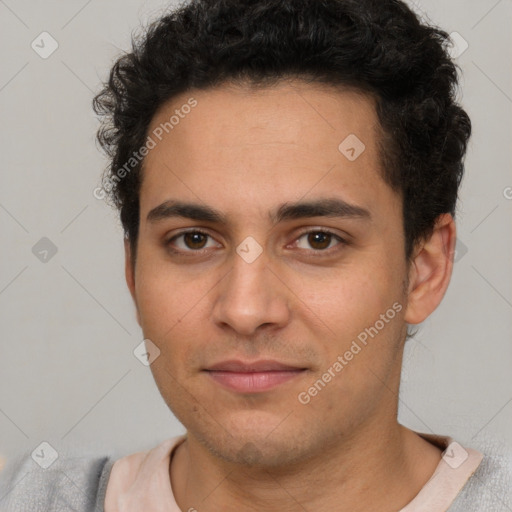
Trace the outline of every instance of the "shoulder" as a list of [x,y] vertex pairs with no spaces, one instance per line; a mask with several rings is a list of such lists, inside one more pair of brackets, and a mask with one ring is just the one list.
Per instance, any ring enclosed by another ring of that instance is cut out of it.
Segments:
[[482,452],[484,456],[480,464],[459,494],[451,507],[449,512],[467,512],[484,510],[503,511],[512,510],[512,450],[499,441],[487,439],[474,448]]
[[114,461],[108,457],[61,456],[45,469],[41,467],[34,461],[29,453],[25,453],[10,461],[0,473],[0,511],[23,512],[30,510],[32,512],[54,511],[97,512],[103,511],[103,503],[109,476]]

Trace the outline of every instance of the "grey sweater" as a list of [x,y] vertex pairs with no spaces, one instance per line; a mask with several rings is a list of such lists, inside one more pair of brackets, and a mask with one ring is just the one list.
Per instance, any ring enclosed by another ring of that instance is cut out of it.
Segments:
[[[59,457],[48,469],[40,469],[28,454],[24,454],[17,459],[10,462],[0,474],[0,512],[104,512],[104,502],[109,475],[115,460],[108,457]],[[512,457],[503,454],[500,446],[497,452],[497,445],[491,443],[478,449],[486,455],[475,472],[465,485],[449,509],[449,512],[512,512]]]
[[115,461],[108,457],[60,457],[47,469],[40,468],[32,459],[28,453],[9,463],[0,474],[0,512],[103,512],[105,496],[110,471]]

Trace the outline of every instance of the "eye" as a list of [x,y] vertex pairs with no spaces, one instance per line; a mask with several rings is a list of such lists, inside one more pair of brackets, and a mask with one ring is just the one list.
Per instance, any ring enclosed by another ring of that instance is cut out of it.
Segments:
[[[183,252],[197,252],[211,247],[215,247],[216,241],[215,243],[209,234],[199,230],[192,230],[190,231],[186,231],[174,236],[166,242],[166,245],[171,247],[171,250],[175,250]],[[209,238],[214,242],[213,245],[208,245],[207,242]]]
[[[338,245],[345,243],[345,242],[340,236],[325,230],[312,230],[302,234],[297,240],[296,246],[302,249],[307,249],[312,248],[316,251],[324,251]],[[305,239],[301,246],[301,239]],[[335,244],[332,242],[338,242]],[[310,247],[305,246],[306,244]]]
[[[206,249],[217,247],[222,247],[209,234],[197,229],[182,232],[170,238],[165,244],[172,251],[178,253],[191,253],[195,252],[199,253]],[[294,244],[297,248],[308,250],[313,250],[313,252],[328,252],[328,250],[339,245],[345,245],[347,242],[338,235],[324,229],[317,229],[302,233],[296,240]]]

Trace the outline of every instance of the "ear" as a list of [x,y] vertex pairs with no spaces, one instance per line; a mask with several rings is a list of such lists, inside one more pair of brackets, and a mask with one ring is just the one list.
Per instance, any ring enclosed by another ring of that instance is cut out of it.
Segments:
[[140,315],[137,304],[135,285],[135,269],[132,263],[131,248],[129,239],[125,237],[124,239],[125,261],[125,276],[126,282],[135,305],[136,311],[137,322],[141,327],[141,322]]
[[418,324],[425,320],[439,305],[448,287],[452,273],[456,238],[456,229],[453,217],[449,214],[443,214],[438,217],[431,237],[427,240],[420,243],[415,249],[413,259],[410,265],[409,275],[408,302],[405,315],[405,322],[411,324]]

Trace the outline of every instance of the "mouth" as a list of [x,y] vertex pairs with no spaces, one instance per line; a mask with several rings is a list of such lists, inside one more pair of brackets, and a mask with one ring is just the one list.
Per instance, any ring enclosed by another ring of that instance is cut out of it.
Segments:
[[292,366],[275,361],[268,360],[251,362],[251,363],[234,360],[219,363],[212,366],[205,370],[205,371],[212,380],[226,388],[241,393],[256,393],[270,390],[305,373],[307,369],[302,367]]

